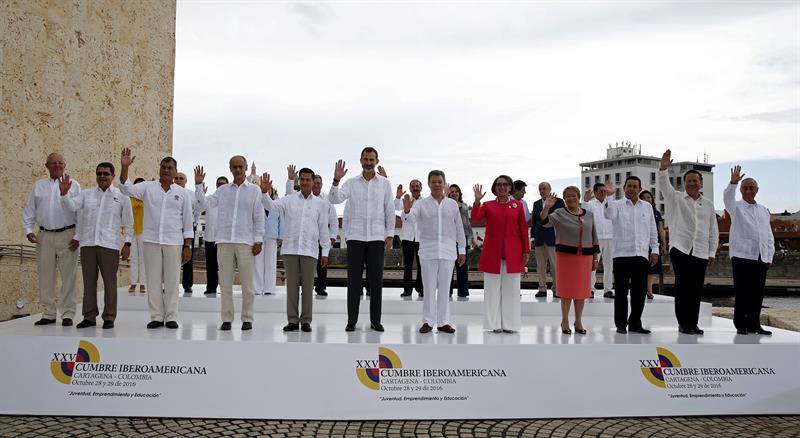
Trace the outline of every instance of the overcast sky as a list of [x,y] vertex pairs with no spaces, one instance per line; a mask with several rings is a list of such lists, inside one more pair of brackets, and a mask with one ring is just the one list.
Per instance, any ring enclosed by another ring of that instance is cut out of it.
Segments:
[[[359,172],[358,153],[365,145],[375,146],[393,184],[424,178],[430,169],[441,169],[466,192],[473,183],[488,185],[497,174],[505,173],[534,185],[540,180],[578,181],[579,163],[604,158],[607,144],[625,140],[642,144],[643,154],[659,156],[669,146],[676,161],[700,159],[707,153],[711,163],[782,162],[776,182],[761,189],[771,195],[763,202],[773,210],[800,210],[800,10],[800,2],[474,2],[210,2],[177,1],[174,152],[184,171],[193,163],[205,164],[210,179],[228,174],[227,159],[241,153],[284,185],[287,163],[310,167],[323,175],[327,190],[336,158],[346,159],[351,176]],[[526,200],[533,202],[536,190],[532,187]]]

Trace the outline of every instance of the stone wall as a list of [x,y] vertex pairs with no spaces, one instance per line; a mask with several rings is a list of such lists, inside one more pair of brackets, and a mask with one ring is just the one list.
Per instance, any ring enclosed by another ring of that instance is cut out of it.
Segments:
[[[173,85],[175,57],[175,30],[176,4],[173,0],[4,0],[0,4],[0,154],[0,244],[26,243],[21,224],[21,215],[25,200],[34,180],[48,176],[44,165],[47,154],[56,150],[64,155],[68,172],[85,187],[94,186],[94,166],[103,161],[118,163],[122,146],[132,147],[137,158],[131,177],[156,178],[159,159],[172,152]],[[15,312],[14,304],[19,297],[29,298],[25,313],[36,313],[37,307],[35,269],[3,259],[0,274],[0,320]]]

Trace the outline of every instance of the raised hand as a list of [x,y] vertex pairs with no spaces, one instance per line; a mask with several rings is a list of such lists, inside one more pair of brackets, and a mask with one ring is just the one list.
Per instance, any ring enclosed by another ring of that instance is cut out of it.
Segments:
[[592,199],[593,193],[592,189],[589,189],[584,192],[583,199],[584,202],[588,202]]
[[334,180],[340,181],[346,174],[347,173],[346,164],[343,160],[338,160],[335,166],[334,175]]
[[473,186],[473,188],[475,201],[473,202],[477,203],[481,203],[480,202],[486,194],[486,193],[482,191],[482,185],[478,184],[477,184]]
[[296,170],[296,166],[292,164],[290,164],[287,168],[288,180],[292,181],[296,180],[297,176]]
[[61,195],[62,196],[66,195],[68,193],[71,186],[71,182],[70,178],[68,174],[64,173],[64,175],[60,178],[59,179],[59,187]]
[[412,207],[412,200],[410,195],[409,194],[405,194],[403,198],[403,204],[404,212],[409,213]]
[[272,186],[272,182],[270,179],[270,175],[266,172],[261,176],[260,181],[260,188],[262,193],[271,194]]
[[204,170],[203,166],[202,166],[197,165],[194,169],[194,176],[195,184],[198,185],[203,184],[205,176]]
[[377,167],[377,173],[383,177],[386,178],[388,178],[387,174],[383,166],[379,165]]
[[397,186],[396,193],[396,198],[398,199],[402,198],[405,193],[403,189],[403,185],[401,184]]
[[614,183],[610,180],[606,180],[604,183],[606,194],[608,196],[614,196],[616,192],[616,187]]
[[551,193],[545,198],[544,207],[548,209],[554,206],[557,200],[557,196],[554,192],[552,193]]
[[735,167],[731,169],[731,176],[730,183],[733,184],[737,184],[742,180],[745,175],[741,173],[741,166],[737,165]]
[[123,148],[121,156],[121,166],[124,167],[129,167],[134,161],[136,157],[131,155],[131,149],[126,147],[127,148]]
[[673,161],[671,158],[671,150],[667,149],[662,156],[659,169],[661,170],[665,170],[669,168]]

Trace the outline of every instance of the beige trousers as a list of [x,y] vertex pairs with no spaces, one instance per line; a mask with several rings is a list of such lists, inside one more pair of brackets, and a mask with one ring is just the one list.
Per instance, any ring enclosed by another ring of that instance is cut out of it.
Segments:
[[[313,284],[317,260],[313,257],[297,255],[283,255],[284,264],[286,275],[287,305],[287,318],[289,323],[310,323],[312,319],[313,293]],[[302,306],[300,314],[298,316],[298,310],[300,290],[302,285]]]
[[[169,322],[177,320],[177,310],[181,261],[182,245],[163,245],[144,242],[144,252],[145,270],[147,274],[147,292],[149,308],[151,315],[151,321]],[[163,293],[162,290],[162,278],[163,280]]]
[[221,294],[221,318],[223,322],[233,322],[235,311],[233,299],[233,287],[235,272],[238,266],[239,276],[242,286],[242,301],[241,318],[242,322],[253,322],[254,289],[253,284],[255,261],[255,257],[252,253],[252,246],[246,244],[224,243],[217,243],[217,254],[219,270],[219,279]]
[[[40,304],[42,308],[43,318],[50,319],[56,319],[56,310],[61,313],[62,318],[74,318],[76,307],[75,277],[78,258],[78,251],[70,251],[68,245],[75,235],[75,228],[59,232],[40,231],[37,235],[38,243],[36,248]],[[61,280],[61,288],[57,300],[55,291],[56,277],[56,270],[58,270]]]
[[552,278],[552,289],[555,294],[556,288],[556,270],[555,247],[544,245],[534,247],[534,253],[536,261],[536,266],[538,277],[538,291],[547,291],[547,264],[549,260],[550,270]]

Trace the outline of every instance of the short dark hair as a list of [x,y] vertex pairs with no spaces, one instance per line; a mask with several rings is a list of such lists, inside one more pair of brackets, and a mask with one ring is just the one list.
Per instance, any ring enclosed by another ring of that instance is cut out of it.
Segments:
[[177,161],[171,156],[166,156],[160,161],[160,165],[168,161],[171,161],[173,164],[176,170],[177,170],[178,166],[177,165]]
[[703,177],[701,173],[698,170],[694,169],[690,169],[684,173],[683,177],[684,183],[687,175],[688,176],[690,174],[697,174],[701,182],[703,181]]
[[309,168],[304,168],[301,168],[298,173],[298,177],[302,174],[311,174],[312,181],[315,175],[315,172]]
[[462,199],[463,194],[461,188],[456,184],[451,184],[448,189],[451,189],[455,187],[458,191],[459,195],[458,197],[458,201],[459,203],[463,203],[463,197]]
[[139,177],[134,180],[134,184],[137,184],[141,182],[143,182],[147,181],[143,178]]
[[515,180],[513,183],[513,190],[516,191],[520,190],[523,188],[527,187],[527,185],[524,181],[520,180]]
[[111,174],[115,174],[115,168],[113,164],[109,162],[102,162],[97,165],[96,170],[100,168],[101,167],[109,168],[111,172]]
[[603,183],[595,183],[593,186],[593,191],[598,191],[598,189],[603,188],[605,188],[605,184]]
[[491,189],[492,194],[497,195],[495,188],[496,185],[499,179],[505,179],[510,187],[513,187],[513,180],[510,176],[506,175],[501,175],[496,178],[495,179],[492,184]]
[[216,182],[219,182],[220,179],[224,180],[226,184],[230,182],[226,176],[219,176],[216,180]]
[[428,175],[428,182],[430,182],[430,179],[435,176],[441,176],[444,182],[446,179],[444,172],[440,170],[431,170]]
[[641,180],[639,177],[631,175],[631,176],[626,177],[625,181],[623,185],[623,186],[627,185],[628,181],[630,180],[634,180],[638,182],[641,190],[642,184]]
[[638,194],[639,199],[644,200],[644,195],[646,194],[650,195],[651,200],[650,202],[653,207],[655,207],[655,198],[649,190],[643,190]]
[[366,153],[374,153],[375,155],[376,161],[378,158],[378,152],[375,148],[368,146],[362,149],[360,156],[361,158]]

